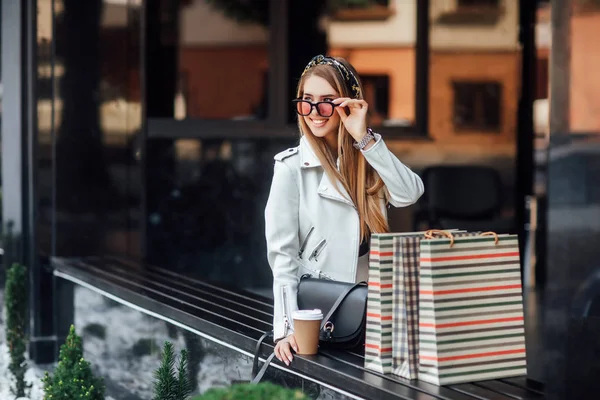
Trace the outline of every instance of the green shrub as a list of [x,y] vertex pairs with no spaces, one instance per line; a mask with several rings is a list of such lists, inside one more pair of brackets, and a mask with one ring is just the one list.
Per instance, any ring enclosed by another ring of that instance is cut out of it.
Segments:
[[73,325],[71,325],[69,334],[65,343],[61,346],[58,364],[52,376],[47,372],[42,380],[44,387],[44,400],[71,400],[75,399],[98,400],[104,400],[104,384],[102,379],[94,377],[89,362],[84,360],[81,339],[76,333]]
[[154,374],[155,378],[154,389],[154,395],[153,400],[187,400],[191,392],[191,388],[189,384],[187,373],[187,359],[188,357],[186,349],[182,350],[176,372],[175,370],[175,357],[173,343],[166,341],[163,348],[163,354],[161,364]]
[[239,384],[233,385],[227,388],[210,389],[202,395],[194,398],[193,400],[307,400],[308,398],[299,390],[288,389],[268,382],[257,384]]
[[26,391],[31,385],[27,383],[24,378],[28,368],[25,355],[27,339],[25,330],[27,305],[27,270],[24,266],[17,264],[13,264],[7,272],[7,277],[5,287],[5,297],[7,317],[6,318],[6,338],[10,356],[9,370],[12,374],[15,382],[15,386],[11,388],[12,393],[19,397],[26,397]]

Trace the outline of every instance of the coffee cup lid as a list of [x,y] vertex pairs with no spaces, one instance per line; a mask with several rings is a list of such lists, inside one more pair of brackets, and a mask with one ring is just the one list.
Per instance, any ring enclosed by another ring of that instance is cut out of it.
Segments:
[[322,320],[323,316],[322,311],[319,309],[314,309],[310,310],[298,310],[293,312],[292,317],[293,319],[298,320]]

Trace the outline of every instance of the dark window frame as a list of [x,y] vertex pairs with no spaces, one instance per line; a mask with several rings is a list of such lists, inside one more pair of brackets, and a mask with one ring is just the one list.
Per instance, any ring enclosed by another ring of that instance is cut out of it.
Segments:
[[547,99],[549,96],[549,57],[547,56],[537,57],[536,66],[536,76],[535,99]]
[[442,13],[435,22],[443,25],[462,26],[468,25],[475,26],[492,26],[497,24],[505,11],[504,0],[487,0],[483,3],[479,0],[457,0],[456,7],[449,11]]
[[481,9],[485,8],[488,9],[496,9],[500,8],[502,1],[500,0],[457,0],[457,10],[466,9],[472,9],[476,8]]

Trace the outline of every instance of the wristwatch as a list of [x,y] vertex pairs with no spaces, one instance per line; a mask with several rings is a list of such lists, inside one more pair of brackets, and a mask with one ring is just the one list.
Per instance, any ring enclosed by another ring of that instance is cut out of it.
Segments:
[[353,144],[355,148],[359,150],[363,150],[372,139],[375,139],[375,136],[371,128],[367,128],[367,133],[360,142],[356,142]]

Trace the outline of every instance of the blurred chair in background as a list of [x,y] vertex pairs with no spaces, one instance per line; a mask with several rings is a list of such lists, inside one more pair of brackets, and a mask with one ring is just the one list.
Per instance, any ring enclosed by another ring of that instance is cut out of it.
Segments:
[[513,218],[501,216],[504,202],[503,187],[499,174],[494,168],[482,166],[431,166],[423,170],[422,177],[425,188],[425,192],[419,203],[420,208],[415,215],[414,226],[415,231],[426,229],[446,229],[457,228],[472,231],[493,231],[499,233],[514,233],[514,223]]

